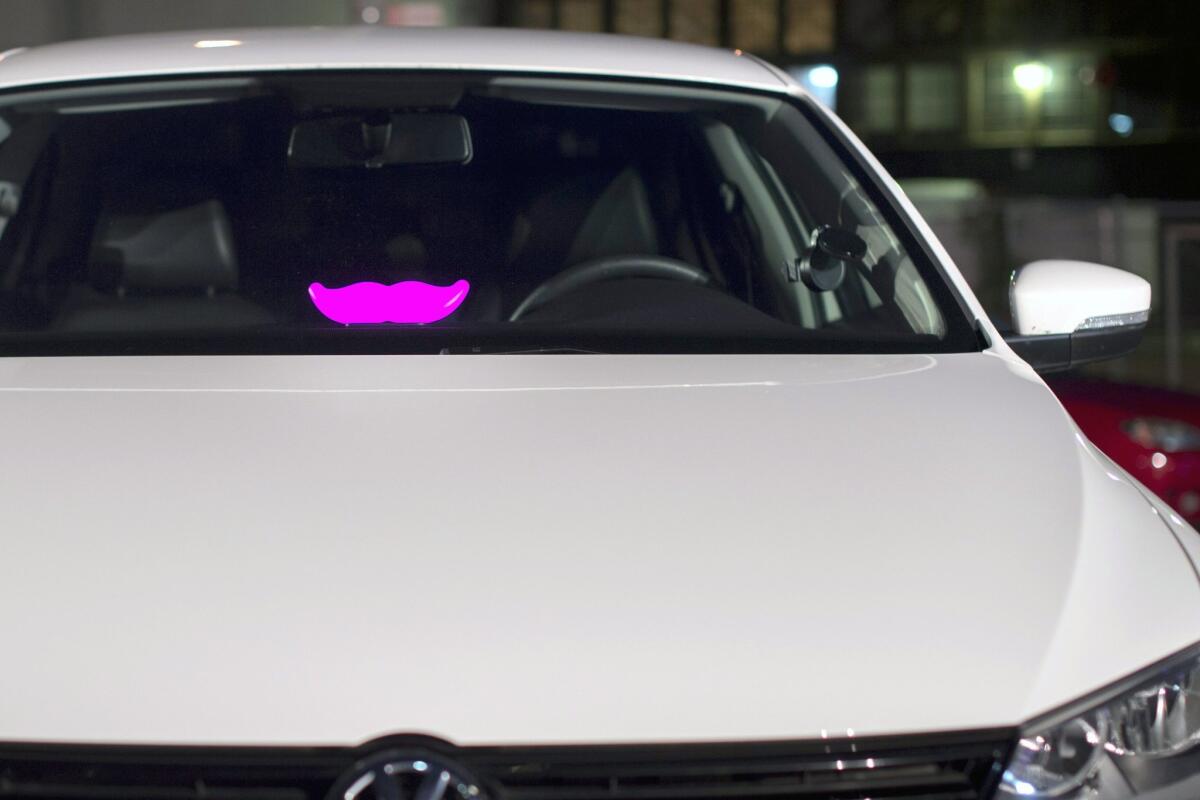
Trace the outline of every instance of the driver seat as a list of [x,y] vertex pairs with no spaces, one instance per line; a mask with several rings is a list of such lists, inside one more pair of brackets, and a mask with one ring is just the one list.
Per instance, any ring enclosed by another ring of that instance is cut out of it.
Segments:
[[617,175],[596,200],[576,233],[566,258],[565,267],[604,257],[627,255],[660,255],[657,230],[645,183],[640,174],[632,167],[628,167]]
[[508,260],[511,272],[520,284],[520,297],[508,298],[515,303],[524,298],[532,289],[557,272],[576,264],[604,257],[626,255],[661,255],[659,236],[646,185],[638,170],[631,165],[614,175],[610,172],[578,176],[536,197],[514,220]]

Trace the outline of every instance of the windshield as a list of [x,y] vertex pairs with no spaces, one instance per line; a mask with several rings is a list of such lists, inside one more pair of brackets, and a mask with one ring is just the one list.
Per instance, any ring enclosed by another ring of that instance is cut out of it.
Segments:
[[654,83],[512,76],[358,72],[251,76],[59,87],[0,95],[0,354],[397,352],[938,352],[978,349],[957,299],[907,229],[881,207],[869,174],[848,159],[807,109],[779,96]]

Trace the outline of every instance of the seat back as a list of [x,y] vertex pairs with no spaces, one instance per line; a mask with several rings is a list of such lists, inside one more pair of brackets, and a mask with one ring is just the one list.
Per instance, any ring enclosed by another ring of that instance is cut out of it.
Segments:
[[94,288],[124,293],[200,293],[212,295],[218,292],[236,290],[238,283],[238,266],[230,223],[221,204],[214,199],[194,205],[159,213],[103,215],[97,226],[93,244],[90,270]]
[[211,200],[155,213],[103,213],[96,227],[87,274],[89,285],[77,285],[69,292],[55,323],[56,329],[69,331],[206,330],[267,323],[274,319],[268,312],[238,295],[238,263],[230,222],[220,201]]

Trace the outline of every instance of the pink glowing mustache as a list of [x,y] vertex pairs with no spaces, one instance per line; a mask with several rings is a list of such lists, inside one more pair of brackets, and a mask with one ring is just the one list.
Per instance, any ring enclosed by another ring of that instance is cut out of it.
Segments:
[[389,285],[373,282],[359,282],[340,288],[328,288],[319,283],[312,283],[307,290],[316,308],[330,320],[343,324],[432,323],[443,319],[455,311],[465,299],[470,289],[469,281],[461,279],[446,288],[417,281],[404,281]]

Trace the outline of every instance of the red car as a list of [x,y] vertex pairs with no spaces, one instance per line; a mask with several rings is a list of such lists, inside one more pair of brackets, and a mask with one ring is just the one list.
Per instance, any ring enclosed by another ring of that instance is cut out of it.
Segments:
[[1075,378],[1057,378],[1048,382],[1084,433],[1105,453],[1167,502],[1194,526],[1200,521],[1200,396],[1162,389]]

